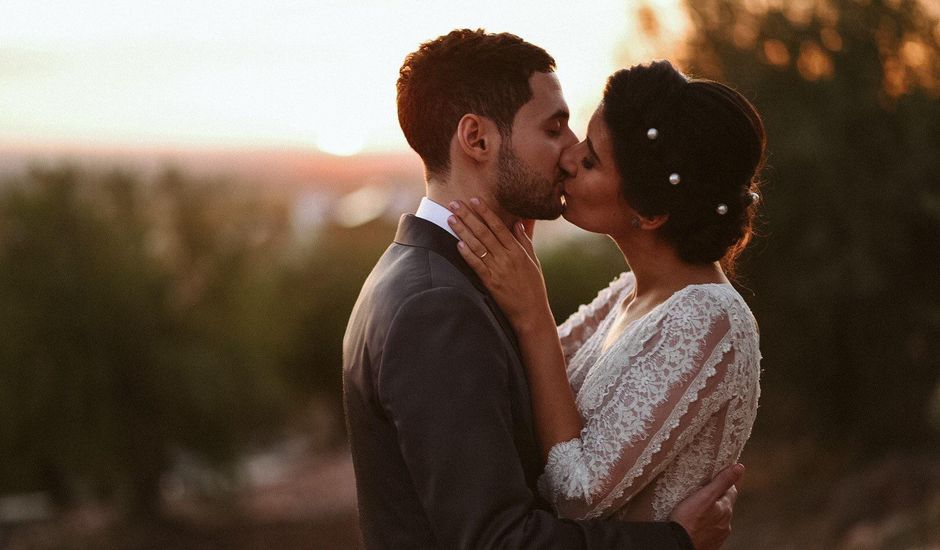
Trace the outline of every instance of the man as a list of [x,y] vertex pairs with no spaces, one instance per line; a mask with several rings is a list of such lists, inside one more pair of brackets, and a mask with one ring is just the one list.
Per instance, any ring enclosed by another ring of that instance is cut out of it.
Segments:
[[406,138],[425,164],[427,193],[414,216],[403,216],[395,239],[367,279],[352,314],[344,341],[344,401],[356,475],[362,535],[367,548],[620,548],[643,549],[718,548],[730,531],[730,516],[741,466],[723,471],[713,482],[681,504],[669,523],[625,523],[614,521],[571,521],[556,518],[534,489],[543,467],[533,429],[528,390],[513,331],[472,270],[460,258],[444,205],[456,199],[485,198],[508,225],[521,219],[556,218],[562,211],[560,183],[565,175],[557,165],[562,150],[578,141],[568,126],[568,111],[549,54],[513,35],[457,30],[422,45],[405,59],[398,83],[399,119]]

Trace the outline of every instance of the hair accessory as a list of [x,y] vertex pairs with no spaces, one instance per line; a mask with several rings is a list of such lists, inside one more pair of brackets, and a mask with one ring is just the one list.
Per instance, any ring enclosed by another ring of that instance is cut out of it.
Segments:
[[751,199],[751,204],[757,203],[760,199],[760,195],[756,192],[750,192],[749,195]]
[[646,135],[647,135],[648,139],[652,140],[656,140],[658,137],[659,133],[657,129],[655,128],[649,128]]
[[672,173],[669,177],[669,181],[673,186],[677,185],[681,182],[681,178],[679,174],[677,173]]
[[728,211],[728,207],[726,204],[722,203],[717,206],[716,211],[719,215],[725,215]]

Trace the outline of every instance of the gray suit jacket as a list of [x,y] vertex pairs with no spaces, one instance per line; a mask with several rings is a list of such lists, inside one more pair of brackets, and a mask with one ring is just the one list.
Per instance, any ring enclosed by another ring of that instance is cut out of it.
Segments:
[[528,388],[513,330],[472,269],[460,258],[454,237],[427,220],[404,215],[393,244],[385,252],[365,282],[350,319],[344,340],[344,403],[357,483],[360,526],[366,548],[565,548],[692,549],[686,532],[676,523],[623,523],[615,521],[576,521],[557,519],[534,488],[543,466],[534,433]]

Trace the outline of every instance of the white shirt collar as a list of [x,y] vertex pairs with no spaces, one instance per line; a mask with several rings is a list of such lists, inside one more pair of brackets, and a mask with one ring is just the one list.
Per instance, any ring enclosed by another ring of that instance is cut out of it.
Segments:
[[426,197],[422,197],[418,208],[415,214],[416,217],[424,219],[442,228],[459,240],[459,238],[449,225],[447,219],[453,214],[450,210]]

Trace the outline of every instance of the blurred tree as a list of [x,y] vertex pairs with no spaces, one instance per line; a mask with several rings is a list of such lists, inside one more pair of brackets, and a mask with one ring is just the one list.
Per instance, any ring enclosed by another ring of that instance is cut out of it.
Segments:
[[64,504],[77,486],[90,487],[93,492],[118,492],[133,511],[151,515],[158,513],[158,485],[175,449],[191,450],[219,464],[282,418],[290,403],[278,369],[278,351],[283,346],[276,269],[271,269],[287,230],[284,214],[226,186],[191,181],[171,172],[150,186],[122,173],[97,176],[63,168],[34,170],[20,180],[5,182],[0,200],[0,412],[0,488],[7,490],[47,489]]
[[331,414],[333,442],[343,439],[342,386],[342,344],[348,319],[363,283],[374,265],[394,237],[396,226],[382,218],[366,224],[351,228],[330,224],[322,228],[316,246],[290,271],[285,284],[285,293],[291,297],[284,305],[290,309],[293,320],[290,337],[291,344],[286,354],[284,367],[287,379],[293,385],[326,403]]
[[[622,254],[613,241],[604,236],[583,234],[575,241],[570,241],[561,245],[548,242],[543,246],[537,246],[537,251],[544,275],[552,311],[558,324],[563,322],[583,304],[588,303],[617,276],[627,269]],[[538,243],[538,230],[536,228],[536,238]]]
[[940,374],[940,109],[940,27],[936,5],[912,0],[823,1],[699,0],[687,2],[693,28],[683,65],[693,74],[728,82],[752,99],[764,117],[770,144],[763,203],[765,236],[744,261],[754,295],[750,301],[761,324],[764,359],[764,412],[758,423],[779,434],[809,432],[861,443],[871,449],[916,445],[927,440],[926,405]]

